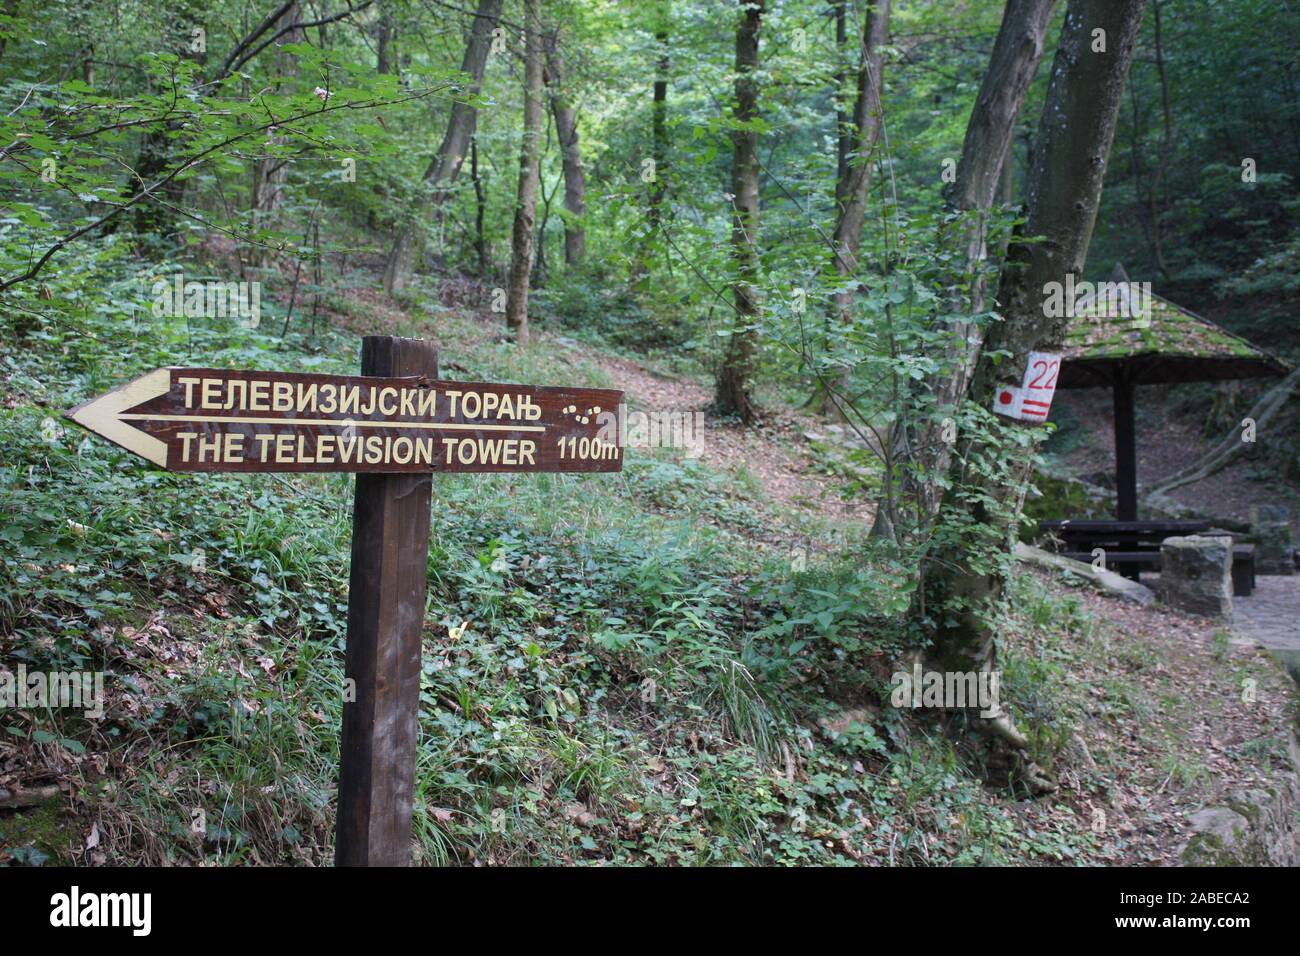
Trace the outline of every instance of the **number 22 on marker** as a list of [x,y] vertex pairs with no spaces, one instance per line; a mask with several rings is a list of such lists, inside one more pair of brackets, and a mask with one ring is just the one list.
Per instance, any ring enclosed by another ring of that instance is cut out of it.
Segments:
[[1059,371],[1060,361],[1059,357],[1045,355],[1041,353],[1032,353],[1027,375],[1034,374],[1033,380],[1027,382],[1025,387],[1029,389],[1040,389],[1054,392]]

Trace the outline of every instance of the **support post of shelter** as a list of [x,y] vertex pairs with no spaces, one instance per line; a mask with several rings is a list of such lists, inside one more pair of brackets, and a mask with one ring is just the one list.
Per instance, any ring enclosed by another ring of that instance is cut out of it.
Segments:
[[[1116,519],[1120,521],[1136,521],[1138,516],[1136,466],[1135,383],[1127,369],[1121,367],[1114,380],[1113,393],[1114,431],[1116,471]],[[1136,581],[1140,579],[1140,566],[1132,562],[1122,562],[1116,567],[1119,573]]]
[[1132,378],[1123,370],[1116,379],[1113,391],[1114,399],[1114,423],[1117,497],[1116,518],[1122,521],[1130,521],[1138,519],[1137,500],[1135,415],[1135,387]]

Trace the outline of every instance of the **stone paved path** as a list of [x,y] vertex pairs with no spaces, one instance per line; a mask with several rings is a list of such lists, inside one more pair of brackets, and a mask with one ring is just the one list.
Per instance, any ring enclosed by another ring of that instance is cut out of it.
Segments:
[[1300,576],[1258,576],[1255,590],[1249,598],[1233,598],[1234,619],[1233,629],[1235,639],[1256,642],[1271,650],[1296,682],[1300,686]]
[[1300,576],[1270,576],[1257,577],[1257,585],[1251,597],[1233,599],[1234,629],[1241,637],[1252,639],[1269,648],[1300,652]]

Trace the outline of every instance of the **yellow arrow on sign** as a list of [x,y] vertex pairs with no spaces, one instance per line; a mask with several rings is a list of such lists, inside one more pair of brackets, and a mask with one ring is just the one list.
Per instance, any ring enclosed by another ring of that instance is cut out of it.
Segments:
[[171,369],[161,368],[78,406],[67,413],[68,417],[90,430],[163,468],[167,467],[168,449],[166,443],[127,423],[121,416],[126,410],[168,393],[171,387]]

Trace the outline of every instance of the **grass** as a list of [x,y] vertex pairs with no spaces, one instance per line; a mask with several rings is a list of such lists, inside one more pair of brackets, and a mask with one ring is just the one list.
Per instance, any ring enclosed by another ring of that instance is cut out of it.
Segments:
[[[759,480],[745,468],[730,476],[662,453],[630,455],[622,475],[442,476],[435,482],[414,810],[415,855],[421,863],[968,864],[1079,859],[1097,848],[1086,820],[1027,826],[1001,790],[984,785],[984,766],[937,728],[881,707],[883,679],[903,645],[895,617],[907,606],[906,573],[859,535],[795,568],[779,535],[824,542],[830,530],[815,518],[780,521],[762,509]],[[61,835],[98,828],[105,860],[120,863],[330,863],[343,683],[350,492],[347,475],[181,476],[160,473],[71,427],[50,435],[51,414],[150,367],[187,362],[345,372],[356,367],[356,338],[332,332],[286,340],[228,325],[158,324],[126,336],[115,312],[89,310],[0,345],[9,402],[1,414],[0,647],[5,663],[105,669],[109,716],[97,725],[56,712],[0,714],[0,755],[32,772],[54,768],[78,790]],[[1049,766],[1084,712],[1066,666],[1073,643],[1102,641],[1077,599],[1024,583],[1006,652],[1007,692],[1034,738],[1037,757]],[[602,369],[570,349],[506,346],[478,321],[438,308],[387,331],[435,336],[457,379],[612,385]],[[28,813],[0,817],[13,862],[70,857],[47,833],[13,829],[44,819]],[[863,715],[843,733],[829,735],[818,724],[851,708]],[[1118,677],[1115,686],[1134,713],[1143,704]]]

